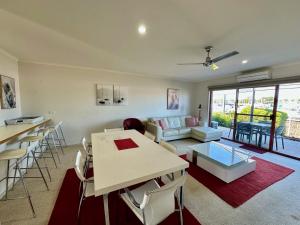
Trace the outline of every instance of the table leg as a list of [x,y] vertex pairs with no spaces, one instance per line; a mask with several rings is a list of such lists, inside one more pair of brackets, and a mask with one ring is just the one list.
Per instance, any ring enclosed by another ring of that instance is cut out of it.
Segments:
[[[180,188],[180,205],[182,206],[179,206],[183,209],[184,209],[184,205],[183,200],[184,202],[183,186],[181,187]],[[185,174],[185,170],[181,170],[181,176],[184,176]]]
[[104,209],[105,219],[105,223],[106,225],[110,225],[109,213],[108,198],[108,194],[104,194],[103,197]]
[[259,134],[258,147],[261,147],[262,141],[262,129],[261,131],[260,129]]
[[193,149],[192,156],[192,163],[196,165],[197,165],[197,158],[198,154],[196,150],[195,152]]

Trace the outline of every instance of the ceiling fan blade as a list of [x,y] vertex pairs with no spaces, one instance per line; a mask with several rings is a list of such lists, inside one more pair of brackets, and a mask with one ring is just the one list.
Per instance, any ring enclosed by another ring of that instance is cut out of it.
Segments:
[[175,65],[202,65],[206,63],[204,63],[178,63]]
[[232,52],[225,54],[221,56],[217,57],[213,59],[212,58],[212,63],[214,63],[222,60],[233,56],[238,54],[240,53],[236,51],[232,51]]

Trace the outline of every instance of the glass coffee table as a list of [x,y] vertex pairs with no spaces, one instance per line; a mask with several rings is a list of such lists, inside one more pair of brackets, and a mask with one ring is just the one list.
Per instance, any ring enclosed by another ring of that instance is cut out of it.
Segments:
[[255,170],[256,166],[255,160],[251,159],[253,155],[247,151],[242,149],[229,146],[216,142],[212,141],[212,142],[203,143],[195,145],[189,146],[189,150],[187,155],[188,159],[198,166],[214,175],[224,181],[228,183],[242,176]]

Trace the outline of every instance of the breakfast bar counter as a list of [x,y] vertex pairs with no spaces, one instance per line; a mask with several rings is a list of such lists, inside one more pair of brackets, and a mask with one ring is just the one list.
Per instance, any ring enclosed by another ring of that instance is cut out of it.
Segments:
[[0,144],[6,143],[7,142],[12,139],[17,137],[22,134],[34,129],[51,121],[48,119],[37,123],[31,124],[19,124],[15,125],[1,126],[0,129]]

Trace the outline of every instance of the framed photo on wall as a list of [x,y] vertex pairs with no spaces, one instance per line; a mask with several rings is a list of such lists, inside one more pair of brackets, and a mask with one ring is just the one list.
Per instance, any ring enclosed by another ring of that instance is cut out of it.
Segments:
[[167,109],[170,110],[178,110],[179,108],[179,89],[175,89],[169,88],[167,90]]
[[9,77],[7,76],[1,75],[0,78],[0,86],[1,94],[0,92],[1,102],[1,108],[4,109],[9,109],[16,108],[16,97],[15,82],[14,78]]

